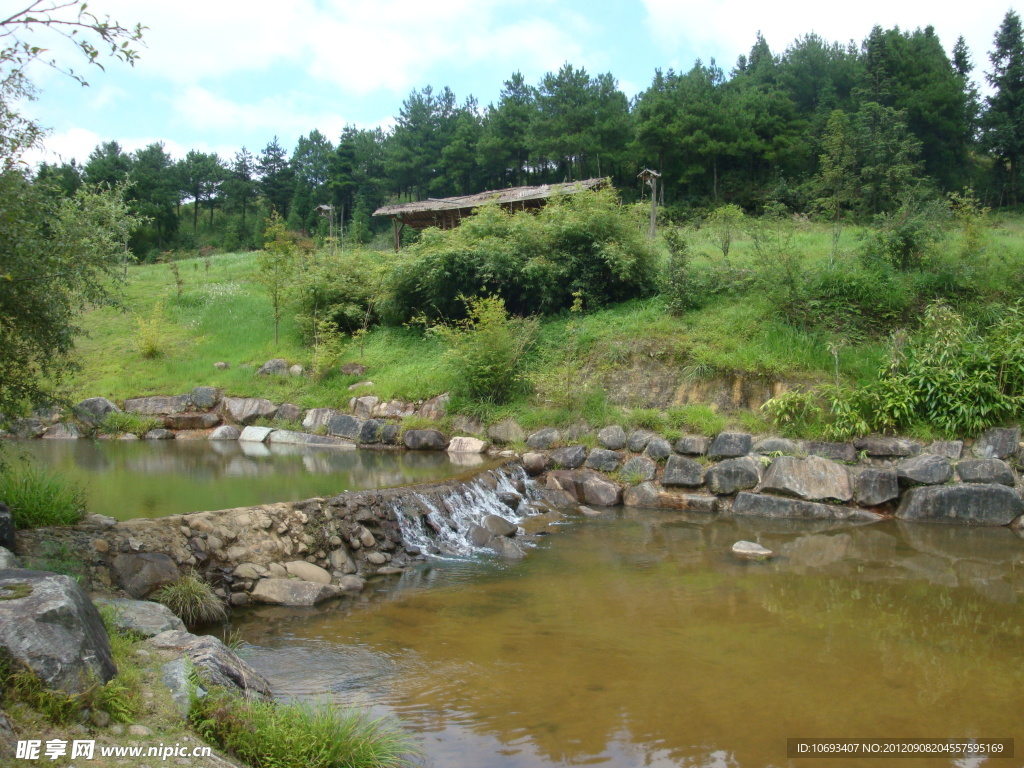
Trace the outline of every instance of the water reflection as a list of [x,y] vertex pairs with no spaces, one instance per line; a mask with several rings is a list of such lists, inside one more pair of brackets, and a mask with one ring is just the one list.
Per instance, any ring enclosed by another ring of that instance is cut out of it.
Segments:
[[[332,495],[348,490],[360,490],[442,479],[467,471],[466,461],[452,462],[446,453],[349,450],[285,445],[198,440],[140,441],[36,440],[17,442],[15,449],[33,460],[56,469],[82,484],[87,489],[90,511],[119,518],[154,517]],[[484,466],[485,457],[475,456],[477,466]]]
[[[764,766],[807,765],[785,759],[788,736],[1014,736],[1024,670],[1020,662],[1024,543],[1010,531],[886,523],[869,526],[757,523],[636,509],[563,525],[523,562],[509,566],[490,561],[438,563],[374,586],[368,595],[316,609],[285,612],[254,611],[240,622],[248,657],[287,696],[325,695],[398,714],[418,735],[432,765],[514,767],[543,765]],[[757,540],[779,554],[769,563],[738,563],[727,551],[739,537]],[[952,766],[947,759],[909,759],[900,765]],[[829,766],[859,765],[856,760],[833,759]]]

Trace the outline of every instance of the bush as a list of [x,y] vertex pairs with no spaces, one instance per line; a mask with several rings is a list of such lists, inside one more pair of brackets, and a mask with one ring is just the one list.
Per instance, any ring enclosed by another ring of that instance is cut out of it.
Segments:
[[326,704],[312,706],[299,703],[286,704],[243,700],[220,689],[215,689],[202,699],[192,695],[189,717],[190,723],[203,738],[213,743],[244,764],[277,768],[397,768],[413,765],[418,752],[396,726],[383,719],[371,719],[366,713],[353,709],[341,710]]
[[480,207],[455,230],[428,229],[399,259],[391,275],[388,314],[393,321],[402,322],[418,314],[433,318],[460,318],[466,316],[462,296],[498,295],[510,312],[517,315],[550,314],[570,308],[578,295],[587,309],[650,294],[655,290],[656,260],[653,244],[643,235],[642,222],[633,210],[619,205],[615,191],[608,189],[552,198],[536,215],[526,212],[511,213],[494,204]]
[[[973,436],[990,427],[1019,420],[1024,412],[1024,301],[1004,309],[1003,317],[984,332],[944,304],[937,303],[928,308],[920,331],[913,339],[895,339],[890,357],[876,381],[861,387],[827,386],[816,391],[826,405],[824,434],[833,439],[845,439],[873,432],[909,431],[919,424],[926,424],[946,435]],[[798,430],[817,418],[815,394],[789,395],[765,406],[779,426]]]
[[24,529],[77,524],[83,519],[86,509],[85,492],[61,474],[31,466],[16,469],[12,466],[6,466],[0,473],[0,501],[5,502],[12,512],[15,528]]
[[166,606],[187,624],[192,625],[226,619],[226,610],[223,603],[214,592],[211,586],[195,573],[191,573],[160,589],[154,594],[152,599]]
[[935,246],[945,237],[944,227],[949,222],[949,208],[943,200],[930,199],[921,194],[908,195],[896,211],[875,216],[875,228],[865,243],[863,257],[868,264],[881,263],[902,271],[921,269],[928,266]]
[[513,318],[508,315],[503,299],[495,296],[464,299],[468,318],[451,325],[439,325],[429,329],[448,346],[447,358],[450,363],[454,377],[453,394],[494,404],[505,403],[524,388],[523,368],[526,354],[536,339],[538,324],[537,318]]
[[329,252],[320,252],[304,260],[295,276],[295,282],[290,293],[290,299],[295,311],[295,323],[306,342],[313,341],[320,322],[333,323],[340,331],[351,334],[377,321],[377,305],[385,287],[387,269],[378,256],[367,251],[343,251],[332,256]]

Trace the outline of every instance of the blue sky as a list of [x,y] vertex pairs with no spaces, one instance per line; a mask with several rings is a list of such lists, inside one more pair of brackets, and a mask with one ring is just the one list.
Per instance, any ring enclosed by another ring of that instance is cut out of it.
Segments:
[[[438,5],[418,0],[294,0],[287,2],[216,0],[181,0],[171,3],[142,0],[94,0],[89,9],[128,24],[140,22],[148,27],[139,63],[133,68],[114,62],[86,73],[91,84],[87,89],[43,67],[32,72],[41,96],[23,109],[50,129],[46,159],[85,159],[97,142],[114,139],[130,150],[161,140],[176,158],[193,148],[229,157],[244,144],[255,155],[275,134],[290,152],[298,137],[317,127],[334,141],[345,124],[388,127],[412,88],[451,86],[460,100],[472,93],[482,106],[496,100],[505,78],[518,69],[532,84],[567,61],[594,74],[611,71],[630,98],[648,85],[656,67],[688,69],[696,58],[715,58],[727,71],[762,31],[774,51],[781,52],[793,39],[813,31],[830,40],[863,40],[874,23],[908,29],[933,24],[948,52],[961,34],[970,46],[980,84],[993,36],[1010,5],[992,0],[977,0],[968,7],[950,3],[865,0],[850,4],[827,4],[820,0],[773,3],[751,0],[535,0],[529,4],[483,0],[446,0]],[[59,42],[39,34],[33,41],[63,55]],[[18,4],[0,0],[0,13]]]

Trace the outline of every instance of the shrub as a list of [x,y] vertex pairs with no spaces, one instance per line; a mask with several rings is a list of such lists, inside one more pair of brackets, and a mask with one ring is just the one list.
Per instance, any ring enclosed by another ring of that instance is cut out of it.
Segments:
[[328,252],[319,252],[303,260],[295,276],[295,281],[290,291],[290,300],[295,310],[295,323],[305,341],[314,341],[320,324],[326,322],[334,324],[340,331],[352,334],[375,323],[377,319],[377,305],[383,293],[388,272],[386,263],[382,263],[379,256],[368,251],[341,251],[333,255]]
[[501,298],[494,296],[464,299],[468,315],[466,319],[450,325],[438,325],[429,329],[448,346],[447,358],[454,374],[453,392],[465,397],[497,404],[506,403],[525,386],[523,372],[526,352],[532,347],[536,338],[538,323],[537,318],[516,318],[510,317]]
[[896,211],[875,216],[875,227],[865,243],[862,256],[868,264],[881,263],[903,271],[919,269],[928,266],[935,246],[945,237],[944,227],[949,221],[949,209],[943,200],[931,199],[919,193],[907,196]]
[[418,752],[397,726],[384,719],[371,719],[365,712],[353,709],[342,710],[326,704],[278,703],[250,701],[229,694],[222,689],[215,689],[202,699],[192,696],[189,717],[190,723],[202,737],[221,748],[244,764],[277,768],[399,768],[413,765]]
[[150,359],[160,357],[165,353],[167,345],[167,334],[164,327],[163,312],[163,302],[158,301],[153,307],[148,317],[136,317],[136,343],[140,354],[143,358]]
[[21,529],[77,524],[84,517],[86,509],[86,498],[83,490],[61,474],[28,465],[19,469],[9,466],[0,471],[0,498],[11,510],[15,527]]
[[727,204],[718,207],[709,215],[705,222],[704,227],[711,241],[723,253],[723,258],[728,259],[730,249],[733,241],[741,232],[744,215],[743,209],[734,204]]
[[167,607],[189,625],[226,619],[226,610],[223,603],[214,592],[212,587],[197,574],[191,573],[160,589],[153,595],[153,599]]
[[[861,387],[827,386],[816,391],[827,406],[825,434],[832,439],[844,439],[872,432],[890,432],[910,429],[917,424],[928,424],[943,434],[972,436],[990,427],[1020,419],[1024,407],[1024,301],[1004,309],[1003,318],[984,331],[940,302],[928,308],[920,331],[909,340],[896,338],[889,359],[875,381]],[[815,417],[813,394],[786,396],[765,408],[778,422],[797,429]]]
[[538,213],[510,213],[493,204],[481,207],[454,230],[427,229],[397,262],[391,275],[388,313],[392,320],[401,322],[420,314],[433,318],[458,318],[466,316],[462,296],[496,295],[502,297],[509,311],[516,315],[549,314],[570,308],[578,294],[587,309],[652,293],[655,289],[656,261],[653,244],[644,236],[636,211],[620,206],[615,191],[608,189],[552,198]]

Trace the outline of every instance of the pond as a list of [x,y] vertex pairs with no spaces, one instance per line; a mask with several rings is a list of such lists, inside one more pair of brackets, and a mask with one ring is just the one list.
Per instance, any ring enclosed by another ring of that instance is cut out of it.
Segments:
[[[1019,737],[1024,670],[1024,541],[1006,528],[986,529],[888,522],[867,526],[696,518],[681,513],[625,509],[590,518],[566,518],[522,561],[436,560],[399,577],[374,581],[360,597],[309,609],[257,607],[235,615],[244,655],[284,697],[328,698],[400,717],[427,755],[427,765],[447,768],[518,768],[574,765],[747,767],[884,765],[886,760],[789,760],[786,738]],[[757,540],[778,554],[768,563],[739,563],[727,551],[737,539]],[[1021,765],[1020,757],[1008,760],[899,759],[900,766]]]
[[4,442],[10,456],[26,455],[29,459],[61,473],[82,485],[87,493],[89,511],[123,520],[138,517],[157,517],[334,495],[346,490],[360,490],[439,480],[488,465],[486,458],[478,455],[451,455],[441,452],[371,451],[205,440],[129,441],[114,440],[31,440]]

